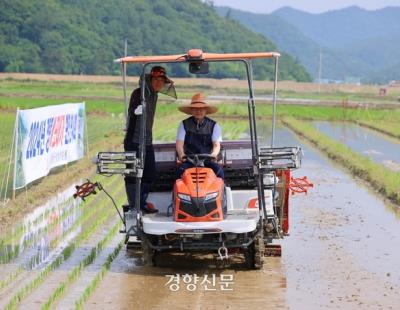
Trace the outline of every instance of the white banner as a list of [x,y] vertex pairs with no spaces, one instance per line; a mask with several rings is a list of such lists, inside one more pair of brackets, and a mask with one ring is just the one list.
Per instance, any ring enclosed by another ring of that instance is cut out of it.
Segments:
[[34,109],[24,110],[19,110],[17,117],[18,126],[17,129],[17,142],[14,189],[22,188],[33,181],[47,175],[52,168],[80,159],[84,156],[85,118],[85,103],[77,103],[75,104],[67,104],[57,105]]

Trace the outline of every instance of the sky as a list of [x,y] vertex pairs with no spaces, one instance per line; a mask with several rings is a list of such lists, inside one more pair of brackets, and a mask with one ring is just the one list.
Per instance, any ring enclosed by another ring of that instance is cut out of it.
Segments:
[[216,6],[228,6],[233,8],[256,13],[270,13],[282,7],[287,6],[304,11],[312,13],[319,13],[331,10],[335,10],[355,5],[370,10],[374,10],[389,6],[400,6],[400,0],[212,0]]

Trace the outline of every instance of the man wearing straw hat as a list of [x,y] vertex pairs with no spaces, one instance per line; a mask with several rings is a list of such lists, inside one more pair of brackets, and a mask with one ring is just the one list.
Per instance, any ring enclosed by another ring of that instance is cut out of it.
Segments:
[[[209,154],[216,159],[220,151],[220,144],[222,140],[221,129],[219,125],[213,120],[207,117],[206,115],[215,113],[217,111],[217,107],[208,104],[205,97],[202,93],[198,93],[193,96],[190,104],[178,107],[180,111],[191,116],[180,123],[177,134],[176,141],[176,148],[179,160],[183,162],[181,166],[178,169],[177,174],[179,178],[185,170],[193,166],[193,164],[188,161],[184,161],[184,156],[192,154]],[[224,178],[224,174],[223,170],[216,162],[210,161],[206,161],[204,166],[213,169],[217,177]]]
[[[140,208],[145,213],[156,213],[158,210],[148,205],[146,201],[149,193],[151,184],[154,180],[155,174],[155,160],[154,149],[152,143],[152,130],[158,97],[158,93],[162,93],[176,99],[176,94],[173,81],[168,78],[165,68],[161,66],[154,66],[149,74],[145,74],[145,82],[146,116],[146,150],[145,163],[142,180],[141,189],[141,203]],[[138,152],[140,139],[140,115],[142,115],[141,94],[141,88],[139,87],[132,92],[129,105],[128,116],[128,123],[127,130],[124,141],[124,147],[125,151]],[[133,209],[135,200],[135,188],[136,178],[127,176],[125,178],[125,184],[129,207]]]

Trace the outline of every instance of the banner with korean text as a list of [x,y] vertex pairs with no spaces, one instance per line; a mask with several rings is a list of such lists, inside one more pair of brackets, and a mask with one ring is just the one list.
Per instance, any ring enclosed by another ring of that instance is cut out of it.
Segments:
[[22,188],[31,182],[47,175],[52,168],[80,159],[84,156],[85,120],[85,103],[76,103],[72,104],[64,104],[26,110],[18,110],[17,116],[15,164],[14,179],[14,189]]

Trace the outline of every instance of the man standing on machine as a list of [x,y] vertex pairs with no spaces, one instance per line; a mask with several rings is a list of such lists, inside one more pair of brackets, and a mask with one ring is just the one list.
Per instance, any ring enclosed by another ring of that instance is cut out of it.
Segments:
[[[151,70],[150,74],[145,74],[145,86],[146,116],[146,142],[145,140],[146,150],[145,163],[141,186],[141,200],[140,207],[143,212],[148,213],[156,213],[158,210],[148,205],[146,201],[150,190],[150,187],[154,180],[155,176],[155,160],[154,149],[152,143],[152,131],[157,101],[159,92],[172,97],[177,98],[173,82],[167,76],[165,68],[158,66],[154,66]],[[141,86],[132,92],[129,105],[128,114],[127,130],[124,141],[124,147],[125,151],[138,152],[140,139],[140,115],[142,114],[141,95]],[[135,185],[136,181],[135,177],[125,176],[125,186],[130,209],[134,208],[135,198]],[[140,80],[140,85],[142,85]]]
[[[178,168],[177,175],[179,178],[187,168],[193,167],[193,164],[188,161],[185,161],[184,155],[201,154],[209,154],[216,159],[220,151],[220,144],[222,140],[221,129],[219,125],[213,120],[205,116],[217,112],[217,107],[207,104],[205,97],[202,93],[197,93],[192,97],[191,104],[180,106],[178,110],[192,116],[182,121],[179,126],[176,139],[176,150],[178,155],[178,159],[184,163]],[[205,167],[211,168],[218,177],[224,179],[224,174],[223,169],[215,162],[210,160],[205,162]]]

